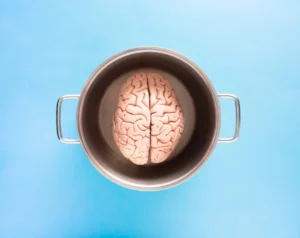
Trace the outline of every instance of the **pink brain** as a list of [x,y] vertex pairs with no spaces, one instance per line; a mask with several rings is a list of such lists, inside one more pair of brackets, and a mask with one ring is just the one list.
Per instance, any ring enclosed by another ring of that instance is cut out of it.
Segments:
[[174,91],[168,81],[158,74],[150,73],[137,73],[130,77],[121,88],[117,108],[113,118],[113,136],[117,145],[124,156],[137,165],[142,165],[149,162],[158,163],[165,161],[175,148],[183,132],[184,126],[184,121],[183,114]]

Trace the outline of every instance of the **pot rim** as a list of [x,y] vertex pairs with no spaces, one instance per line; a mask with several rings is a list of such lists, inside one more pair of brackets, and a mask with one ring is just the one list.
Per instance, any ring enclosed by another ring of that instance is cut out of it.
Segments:
[[[221,117],[220,112],[220,107],[217,94],[211,82],[204,72],[192,61],[183,55],[175,51],[166,48],[158,47],[138,47],[136,48],[132,48],[117,54],[109,58],[97,67],[90,76],[84,85],[79,100],[77,110],[77,124],[78,134],[83,148],[88,158],[97,170],[108,179],[117,184],[126,188],[142,191],[157,191],[167,189],[178,185],[186,181],[198,172],[201,167],[206,163],[213,151],[218,141],[220,129],[220,121]],[[144,52],[153,52],[163,54],[177,59],[188,65],[195,70],[204,81],[212,96],[216,117],[215,115],[216,125],[214,131],[213,137],[206,152],[196,165],[188,172],[177,178],[167,182],[151,185],[135,183],[119,177],[109,171],[103,166],[97,162],[88,148],[82,129],[82,114],[85,98],[93,82],[102,71],[112,63],[130,55]]]

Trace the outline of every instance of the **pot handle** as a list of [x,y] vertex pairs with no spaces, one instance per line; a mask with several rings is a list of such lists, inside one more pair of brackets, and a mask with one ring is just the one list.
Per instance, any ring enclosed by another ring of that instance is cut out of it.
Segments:
[[61,97],[60,97],[57,102],[56,111],[56,127],[58,139],[62,142],[68,144],[79,144],[80,142],[80,140],[78,139],[68,139],[63,137],[61,127],[61,110],[62,102],[67,99],[79,99],[80,95],[65,95]]
[[217,96],[220,98],[228,98],[234,100],[235,105],[236,119],[235,132],[233,137],[227,138],[220,138],[219,137],[218,142],[232,142],[236,140],[239,136],[240,130],[241,117],[240,110],[240,104],[239,100],[235,95],[229,94],[218,94]]

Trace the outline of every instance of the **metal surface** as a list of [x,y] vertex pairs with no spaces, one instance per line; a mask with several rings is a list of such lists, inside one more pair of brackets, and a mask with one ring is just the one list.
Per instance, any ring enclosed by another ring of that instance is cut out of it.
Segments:
[[241,120],[240,109],[240,104],[239,100],[235,95],[229,94],[218,94],[218,97],[221,98],[228,98],[234,100],[235,106],[235,113],[236,119],[235,132],[233,137],[227,138],[220,138],[219,137],[218,142],[231,142],[235,141],[238,137],[240,132],[240,124]]
[[[184,182],[199,170],[209,157],[218,141],[220,126],[220,111],[218,97],[210,81],[198,66],[182,55],[167,49],[148,47],[142,47],[123,52],[109,59],[96,69],[85,84],[80,97],[77,112],[77,123],[79,137],[86,154],[94,166],[107,178],[122,186],[133,189],[147,191],[159,190],[169,188]],[[166,75],[178,96],[184,115],[187,127],[176,149],[167,161],[161,164],[154,164],[146,166],[136,166],[122,156],[115,144],[112,137],[112,115],[116,105],[118,92],[125,79],[134,72],[146,70],[153,71]],[[223,141],[233,141],[238,137],[240,121],[239,110],[239,103],[235,96],[229,95],[218,95],[224,97],[229,97],[235,99],[237,117],[235,137],[231,138],[219,139]],[[63,97],[58,103],[57,127],[59,138],[66,143],[78,143],[79,140],[64,139],[61,134],[60,121],[60,110],[61,102],[67,97]]]
[[57,100],[56,113],[56,127],[57,135],[60,141],[67,144],[80,144],[80,140],[78,139],[70,139],[64,138],[62,134],[61,123],[61,107],[64,100],[71,99],[79,99],[80,95],[65,95],[61,97],[60,97],[58,101]]

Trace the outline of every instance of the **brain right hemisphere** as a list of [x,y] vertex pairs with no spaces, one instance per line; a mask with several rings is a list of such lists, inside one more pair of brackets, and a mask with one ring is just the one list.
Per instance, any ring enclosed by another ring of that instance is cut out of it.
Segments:
[[183,114],[174,91],[168,81],[158,74],[150,73],[137,73],[127,79],[121,89],[117,108],[113,118],[113,136],[116,143],[123,155],[135,164],[142,165],[149,162],[158,163],[165,161],[175,148],[183,132],[184,126],[184,121]]
[[158,163],[162,162],[167,159],[172,152],[175,148],[180,138],[184,128],[184,121],[183,114],[174,91],[168,81],[158,74],[149,73],[148,76],[148,81],[150,96],[150,103],[151,125],[151,137],[150,158],[153,163]]

